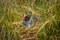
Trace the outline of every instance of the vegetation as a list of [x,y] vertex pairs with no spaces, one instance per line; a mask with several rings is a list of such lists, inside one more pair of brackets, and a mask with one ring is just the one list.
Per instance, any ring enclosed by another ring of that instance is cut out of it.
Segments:
[[[60,40],[60,0],[0,0],[0,40]],[[34,16],[35,14],[38,18],[38,22],[36,23],[32,22],[36,25],[34,25],[31,27],[26,27],[21,23],[22,19],[22,15],[26,13],[29,14],[31,14],[32,15],[30,20],[34,21],[32,19],[33,14]]]

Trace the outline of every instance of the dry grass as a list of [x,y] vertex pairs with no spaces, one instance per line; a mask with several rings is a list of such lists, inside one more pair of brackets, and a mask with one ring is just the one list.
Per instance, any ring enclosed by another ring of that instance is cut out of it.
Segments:
[[[60,0],[0,0],[0,40],[60,40]],[[33,22],[32,17],[34,15],[36,15],[39,21],[36,23],[34,23],[36,24],[31,27],[26,27],[22,24],[21,19],[22,21],[22,15],[25,13],[29,14],[31,12],[32,15],[30,21],[32,20]]]

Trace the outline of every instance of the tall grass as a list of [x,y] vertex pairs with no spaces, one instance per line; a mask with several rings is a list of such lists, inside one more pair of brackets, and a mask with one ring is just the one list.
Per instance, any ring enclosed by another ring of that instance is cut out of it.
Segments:
[[[60,40],[60,0],[0,0],[0,40],[30,40],[28,39],[35,40]],[[30,20],[34,21],[32,19],[33,14],[34,15],[36,15],[38,19],[38,22],[36,23],[32,22],[36,25],[33,25],[33,26],[29,28],[24,26],[21,22],[22,18],[22,15],[26,13],[29,14],[31,12],[32,15]],[[32,37],[29,36],[33,35],[32,36]]]

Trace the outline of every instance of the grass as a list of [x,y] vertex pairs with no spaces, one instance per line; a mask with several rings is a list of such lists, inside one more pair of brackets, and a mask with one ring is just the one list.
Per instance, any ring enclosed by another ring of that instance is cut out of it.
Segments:
[[[60,40],[60,0],[0,0],[0,40]],[[32,20],[33,22],[32,17],[34,15],[36,15],[39,20],[37,23],[34,23],[36,24],[31,27],[25,27],[21,22],[23,13],[24,15],[26,13],[27,14],[31,13],[32,15],[30,21]]]

